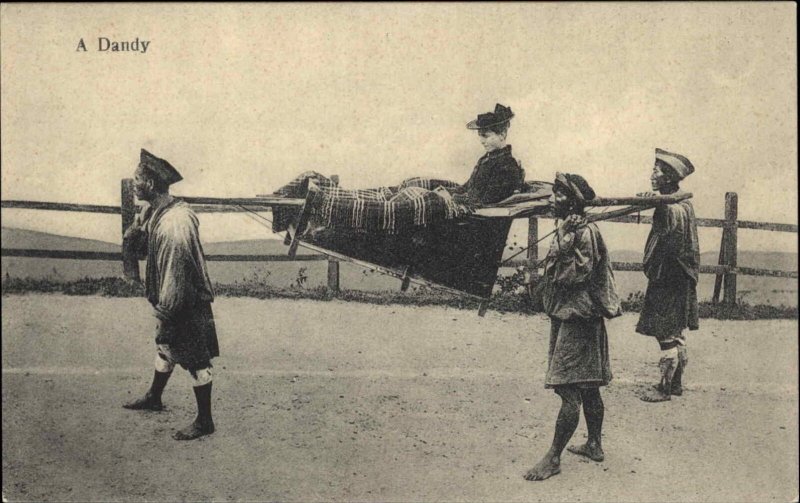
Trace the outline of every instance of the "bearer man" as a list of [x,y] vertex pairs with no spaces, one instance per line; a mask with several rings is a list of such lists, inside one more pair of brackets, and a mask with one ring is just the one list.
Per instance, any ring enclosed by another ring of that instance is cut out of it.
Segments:
[[[661,379],[652,392],[646,394],[640,398],[647,402],[658,402],[670,400],[671,395],[682,395],[682,375],[688,361],[684,329],[697,330],[699,326],[698,319],[698,303],[696,289],[699,270],[700,255],[695,215],[691,202],[685,200],[678,203],[658,206],[654,212],[652,228],[645,246],[644,257],[644,271],[649,281],[645,296],[644,304],[636,330],[640,334],[655,337],[661,349],[660,367]],[[678,183],[695,170],[692,164],[685,156],[668,152],[657,148],[651,180],[652,189],[662,194],[676,194],[679,190]],[[655,195],[649,192],[640,195],[645,197]]]
[[138,254],[147,249],[146,297],[153,306],[156,320],[156,349],[154,378],[150,388],[143,398],[124,405],[127,409],[157,411],[163,410],[161,396],[175,365],[179,364],[191,374],[197,406],[197,416],[192,424],[172,435],[177,440],[190,440],[213,433],[215,429],[211,413],[211,392],[212,388],[211,359],[219,355],[218,342],[212,310],[213,290],[207,271],[198,231],[198,219],[187,203],[170,196],[168,186],[183,179],[170,163],[142,149],[139,164],[135,172],[135,189],[137,198],[150,204],[126,232],[126,241]]
[[595,197],[595,193],[583,177],[578,175],[557,173],[551,199],[556,217],[561,219],[546,258],[544,274],[542,278],[544,307],[551,320],[551,327],[545,388],[553,388],[563,401],[556,423],[552,445],[541,461],[524,475],[527,480],[543,480],[560,472],[560,456],[578,426],[582,404],[588,431],[588,442],[583,445],[570,447],[569,451],[598,462],[603,461],[604,457],[601,440],[604,407],[599,388],[609,383],[612,377],[604,318],[613,318],[622,313],[606,246],[596,225],[585,221],[583,214],[584,202]]

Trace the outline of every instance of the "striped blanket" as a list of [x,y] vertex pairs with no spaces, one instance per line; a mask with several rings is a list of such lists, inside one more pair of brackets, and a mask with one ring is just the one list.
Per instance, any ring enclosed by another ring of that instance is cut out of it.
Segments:
[[[314,171],[306,171],[299,175],[287,184],[277,190],[272,194],[292,198],[305,198],[307,194],[308,186],[312,183],[319,187],[335,187],[336,183],[331,179]],[[273,219],[273,232],[281,232],[287,230],[289,225],[294,221],[299,211],[297,208],[291,207],[272,207]]]
[[[314,171],[303,173],[288,184],[280,188],[275,194],[295,198],[304,198],[310,193],[309,204],[311,208],[310,219],[310,228],[322,227],[331,229],[344,228],[361,232],[371,232],[380,231],[392,234],[414,226],[425,226],[435,222],[456,218],[470,212],[465,206],[455,203],[447,190],[460,185],[451,181],[417,177],[404,180],[400,186],[368,189],[342,189],[330,179]],[[272,228],[277,232],[285,230],[299,210],[291,208],[276,208]]]
[[[333,180],[315,171],[306,171],[273,193],[289,198],[309,198],[310,212],[309,228],[345,229],[358,232],[382,232],[394,234],[410,228],[424,226],[461,217],[472,212],[467,206],[455,202],[448,189],[460,187],[458,183],[447,180],[417,177],[406,179],[400,185],[367,189],[343,189]],[[511,204],[550,195],[550,183],[530,181],[525,184],[524,193],[516,194],[506,201]],[[273,209],[273,231],[284,232],[294,220],[300,210],[295,207],[278,207]]]

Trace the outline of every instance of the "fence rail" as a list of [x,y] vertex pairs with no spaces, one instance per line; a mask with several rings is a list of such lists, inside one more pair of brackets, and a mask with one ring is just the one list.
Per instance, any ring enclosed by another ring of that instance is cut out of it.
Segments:
[[[725,303],[732,304],[736,302],[736,279],[738,275],[790,278],[798,278],[798,272],[746,267],[738,267],[737,262],[737,229],[746,229],[779,232],[798,232],[798,225],[792,224],[738,220],[738,197],[736,193],[727,193],[725,201],[725,219],[697,218],[697,225],[701,227],[714,227],[723,229],[718,265],[700,265],[700,274],[716,274],[713,302],[718,302],[721,291]],[[136,211],[132,179],[124,179],[121,183],[121,206],[113,206],[18,200],[0,200],[0,207],[7,208],[99,213],[121,215],[122,234],[133,221]],[[267,211],[276,203],[302,206],[304,199],[287,200],[270,196],[260,196],[252,198],[181,197],[200,213],[222,213],[252,211]],[[122,261],[125,276],[139,278],[139,260],[119,252],[1,248],[0,255],[7,257],[14,257]],[[210,261],[228,261],[241,262],[328,261],[328,287],[336,292],[339,288],[339,261],[320,254],[288,256],[283,255],[233,254],[208,254],[205,258]],[[538,261],[538,220],[545,217],[529,217],[528,234],[528,258],[509,262],[507,266],[532,268]],[[606,220],[618,223],[652,223],[652,215],[627,215]],[[643,264],[632,262],[612,262],[612,268],[621,271],[643,271]],[[621,204],[628,199],[620,198]],[[535,276],[539,271],[531,271]]]
[[[2,256],[13,257],[45,258],[83,260],[98,260],[119,261],[123,260],[123,254],[119,252],[85,251],[79,250],[50,250],[36,249],[2,248]],[[256,262],[270,261],[275,262],[288,261],[321,261],[328,260],[326,256],[317,254],[307,255],[298,255],[293,258],[286,255],[235,254],[205,254],[205,260],[211,261]]]
[[[737,220],[737,227],[740,228],[781,232],[789,232],[798,233],[798,225],[781,223],[749,221]],[[609,219],[604,221],[619,223],[637,223],[652,224],[653,218],[649,215],[636,216],[634,215],[627,215]],[[697,227],[711,227],[724,228],[727,222],[723,219],[701,218],[696,218]],[[553,217],[545,216],[541,216],[537,218],[551,219]]]
[[[798,278],[798,272],[745,267],[738,267],[734,269],[724,265],[701,265],[698,271],[702,274],[725,274],[729,272],[734,272],[739,275],[760,276],[788,278]],[[644,271],[643,263],[612,261],[612,269],[619,271],[631,272]],[[527,259],[511,260],[505,265],[508,267],[527,267],[529,264]],[[543,268],[540,265],[539,269]]]

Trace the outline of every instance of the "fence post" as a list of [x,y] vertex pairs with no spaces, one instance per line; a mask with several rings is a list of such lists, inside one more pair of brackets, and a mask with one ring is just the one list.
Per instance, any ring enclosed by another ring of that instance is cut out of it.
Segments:
[[339,276],[340,265],[339,261],[334,259],[328,259],[328,287],[329,291],[334,292],[338,292],[340,288],[339,284],[340,274]]
[[528,296],[535,309],[539,308],[540,301],[535,294],[536,290],[536,285],[538,281],[538,239],[538,218],[534,217],[529,217],[528,222],[528,238],[527,261],[527,269],[529,273]]
[[528,228],[528,247],[527,251],[528,267],[532,279],[538,275],[538,269],[536,265],[538,261],[538,218],[534,217],[529,217]]
[[141,281],[139,267],[139,262],[137,256],[130,256],[124,241],[124,234],[128,227],[133,223],[136,213],[136,209],[134,197],[135,192],[132,179],[122,179],[121,184],[121,216],[123,240],[122,252],[123,272],[125,277],[132,280]]
[[[715,282],[711,302],[715,304],[719,303],[722,288],[724,273],[718,273],[715,277]],[[725,253],[728,233],[727,229],[723,227],[720,245],[720,249],[718,259],[718,265],[722,266],[726,264]]]
[[738,195],[734,192],[727,192],[725,198],[725,222],[724,233],[727,232],[727,239],[723,240],[725,263],[728,269],[724,276],[724,284],[723,303],[727,305],[735,305],[737,301],[737,277],[736,273],[737,261],[737,243]]
[[[328,289],[332,292],[339,292],[340,288],[340,264],[338,260],[329,258],[328,263]],[[333,174],[330,178],[334,185],[338,186],[340,181],[339,175]]]

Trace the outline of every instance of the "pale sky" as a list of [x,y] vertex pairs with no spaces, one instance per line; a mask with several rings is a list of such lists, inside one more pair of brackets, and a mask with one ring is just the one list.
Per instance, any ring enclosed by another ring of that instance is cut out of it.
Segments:
[[[179,196],[246,197],[273,191],[306,169],[339,175],[344,188],[394,185],[410,176],[428,176],[465,182],[482,151],[475,132],[466,130],[465,123],[501,102],[516,112],[508,139],[531,180],[552,180],[556,170],[583,174],[602,196],[628,196],[647,189],[656,146],[691,158],[697,170],[681,187],[693,193],[697,216],[722,218],[725,191],[739,192],[739,218],[797,224],[797,101],[796,4],[790,3],[585,4],[581,3],[463,4],[347,4],[132,4],[2,4],[0,39],[2,74],[2,198],[118,205],[120,178],[132,176],[141,147],[169,160],[186,178],[172,189]],[[86,214],[3,209],[2,225],[121,242],[119,218]],[[239,214],[202,215],[201,234],[205,241],[267,237],[264,230]],[[747,249],[796,251],[797,235],[740,231],[740,247]],[[648,226],[604,225],[610,249],[642,249]],[[116,41],[150,40],[146,53],[97,51],[99,36]],[[702,230],[702,250],[718,249],[719,230]],[[75,51],[82,37],[89,51]]]

